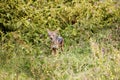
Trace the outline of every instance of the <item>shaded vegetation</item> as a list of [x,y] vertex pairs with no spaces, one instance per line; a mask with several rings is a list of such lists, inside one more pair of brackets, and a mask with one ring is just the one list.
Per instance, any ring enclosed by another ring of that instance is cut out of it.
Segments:
[[[93,79],[102,80],[119,80],[120,68],[120,29],[120,1],[114,0],[56,0],[17,0],[1,0],[0,3],[0,65],[0,80],[18,79],[19,80],[95,80]],[[60,34],[65,39],[64,51],[60,54],[56,56],[51,55],[50,45],[50,41],[47,33],[47,29],[54,30],[58,29]]]

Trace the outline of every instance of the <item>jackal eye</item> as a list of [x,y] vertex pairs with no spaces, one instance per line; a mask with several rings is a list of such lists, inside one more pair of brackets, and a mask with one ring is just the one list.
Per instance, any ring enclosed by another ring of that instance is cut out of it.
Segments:
[[51,35],[54,37],[56,35]]

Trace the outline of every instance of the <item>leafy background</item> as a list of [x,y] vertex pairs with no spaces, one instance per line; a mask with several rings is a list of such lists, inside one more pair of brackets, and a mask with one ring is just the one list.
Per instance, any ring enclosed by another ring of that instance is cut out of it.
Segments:
[[[0,3],[0,80],[92,80],[96,79],[101,80],[119,80],[120,78],[119,74],[120,74],[120,35],[120,0],[1,0]],[[65,42],[64,47],[64,51],[59,54],[60,55],[55,56],[51,55],[50,44],[50,40],[47,33],[47,29],[54,30],[59,30],[59,34],[64,38]]]

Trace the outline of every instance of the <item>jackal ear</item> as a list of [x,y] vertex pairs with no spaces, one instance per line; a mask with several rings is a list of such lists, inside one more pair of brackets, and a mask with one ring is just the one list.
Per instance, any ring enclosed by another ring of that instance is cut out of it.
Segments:
[[51,34],[51,32],[48,28],[47,30],[48,34]]
[[59,31],[59,29],[57,29],[56,28],[55,33],[58,33]]

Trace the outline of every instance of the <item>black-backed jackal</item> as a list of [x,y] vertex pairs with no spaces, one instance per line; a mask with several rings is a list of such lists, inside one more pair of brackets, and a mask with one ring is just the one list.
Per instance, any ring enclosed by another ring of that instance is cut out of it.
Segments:
[[53,31],[52,31],[48,29],[47,30],[48,34],[51,40],[51,46],[52,54],[54,54],[54,55],[58,53],[58,50],[60,47],[61,51],[63,51],[64,39],[60,36],[58,35],[58,31],[57,30]]

